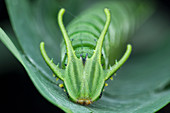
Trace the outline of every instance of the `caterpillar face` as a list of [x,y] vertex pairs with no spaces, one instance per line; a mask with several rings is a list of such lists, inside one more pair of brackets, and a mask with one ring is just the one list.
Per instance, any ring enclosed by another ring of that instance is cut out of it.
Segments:
[[61,9],[58,16],[58,22],[65,41],[66,48],[67,52],[66,54],[67,58],[67,64],[64,69],[59,68],[59,66],[54,64],[53,62],[47,55],[44,48],[44,42],[41,42],[40,47],[41,53],[44,59],[48,65],[51,69],[57,76],[59,78],[64,82],[64,86],[66,91],[68,94],[69,98],[73,101],[82,105],[89,105],[100,97],[103,90],[104,84],[105,86],[105,81],[111,77],[113,73],[115,73],[127,59],[130,55],[131,51],[132,50],[131,45],[127,45],[127,49],[123,57],[115,64],[108,69],[103,69],[101,62],[102,51],[102,47],[105,36],[107,31],[110,24],[110,12],[106,7],[104,10],[106,17],[106,21],[102,31],[98,39],[95,47],[92,54],[91,53],[91,57],[88,57],[88,54],[84,55],[80,55],[79,58],[76,54],[70,39],[66,31],[62,21],[62,18],[65,11],[64,9]]

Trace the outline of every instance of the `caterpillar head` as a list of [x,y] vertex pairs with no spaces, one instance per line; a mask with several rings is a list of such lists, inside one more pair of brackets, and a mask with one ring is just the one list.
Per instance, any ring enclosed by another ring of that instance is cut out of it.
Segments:
[[103,69],[101,64],[102,46],[104,39],[110,23],[110,14],[109,10],[105,7],[104,11],[106,15],[106,22],[102,32],[97,42],[93,55],[89,58],[87,57],[85,63],[81,58],[77,58],[77,57],[73,48],[70,40],[63,24],[62,19],[63,15],[65,11],[64,9],[61,9],[58,16],[58,22],[64,38],[66,46],[68,60],[67,65],[65,69],[60,69],[59,66],[54,64],[53,62],[47,55],[44,48],[44,42],[41,42],[40,47],[41,53],[44,59],[48,65],[51,69],[57,76],[59,78],[64,82],[64,86],[68,95],[71,100],[77,103],[84,105],[89,105],[100,97],[103,90],[104,84],[105,86],[105,81],[111,77],[124,63],[128,58],[130,55],[132,49],[131,45],[127,45],[127,49],[125,53],[121,59],[115,64],[108,69]]

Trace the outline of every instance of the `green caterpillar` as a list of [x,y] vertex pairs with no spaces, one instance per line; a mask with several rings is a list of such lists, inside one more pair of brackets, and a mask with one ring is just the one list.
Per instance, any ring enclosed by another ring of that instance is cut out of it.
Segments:
[[59,26],[63,35],[64,40],[62,44],[61,54],[62,56],[62,69],[57,65],[55,65],[51,59],[47,55],[44,48],[44,42],[40,42],[40,47],[41,53],[45,61],[57,77],[63,81],[63,86],[61,85],[59,87],[64,87],[70,99],[74,102],[84,105],[88,105],[100,98],[103,90],[104,86],[106,86],[105,81],[112,77],[112,76],[125,62],[129,57],[132,50],[132,46],[128,43],[126,51],[122,56],[122,50],[124,50],[127,41],[129,36],[133,33],[136,28],[148,15],[147,7],[144,7],[143,3],[129,2],[130,3],[124,2],[108,2],[102,3],[95,6],[83,13],[71,22],[67,28],[67,32],[62,22],[65,9],[60,9],[58,16],[58,20]]

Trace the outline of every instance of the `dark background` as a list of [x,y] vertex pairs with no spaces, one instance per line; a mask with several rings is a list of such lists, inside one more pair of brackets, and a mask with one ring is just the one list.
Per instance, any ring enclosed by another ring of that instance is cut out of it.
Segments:
[[[1,41],[0,43],[0,113],[16,112],[19,113],[21,112],[26,113],[34,113],[34,112],[38,113],[47,112],[51,113],[64,112],[49,102],[43,97],[41,95],[35,87],[23,67],[17,60],[2,43]],[[4,0],[0,0],[0,25],[3,29],[7,29],[10,27],[8,14],[7,11]],[[160,9],[170,14],[170,1],[168,0],[157,0]],[[170,104],[169,104],[163,108],[156,113],[170,113]]]

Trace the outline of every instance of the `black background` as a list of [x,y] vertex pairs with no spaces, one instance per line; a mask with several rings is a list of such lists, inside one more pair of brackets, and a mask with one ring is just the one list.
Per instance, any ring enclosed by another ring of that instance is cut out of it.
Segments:
[[[41,113],[45,112],[51,113],[64,112],[49,102],[43,97],[41,95],[35,87],[23,67],[17,60],[2,43],[1,41],[0,43],[0,113],[5,113],[14,112],[21,113],[19,112],[26,113],[32,113],[36,112],[37,113]],[[7,11],[4,0],[0,0],[0,27],[4,28],[3,27],[2,23],[9,23],[9,19]],[[158,0],[159,6],[159,8],[170,14],[170,1],[168,0]],[[157,112],[159,113],[170,113],[170,103],[166,106]]]

